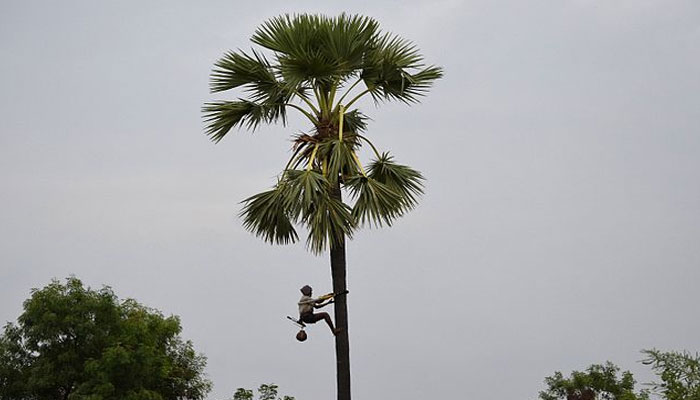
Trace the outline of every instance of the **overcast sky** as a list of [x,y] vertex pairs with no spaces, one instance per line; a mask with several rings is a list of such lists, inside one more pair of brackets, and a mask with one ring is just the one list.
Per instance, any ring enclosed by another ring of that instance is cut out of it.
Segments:
[[350,341],[354,397],[361,399],[535,399],[545,376],[610,360],[635,373],[642,382],[652,377],[640,363],[640,349],[699,350],[700,254],[700,4],[697,0],[408,1],[308,2],[161,1],[1,1],[0,10],[0,322],[15,321],[31,289],[74,274],[92,287],[112,286],[118,295],[181,317],[185,335],[209,359],[207,371],[216,386],[208,399],[229,398],[235,389],[272,381],[300,400],[331,399],[336,395],[333,339],[324,325],[310,327],[308,342],[295,342],[296,329],[284,317],[295,313],[299,287],[308,282],[321,293],[331,289],[328,257],[310,255],[302,244],[272,248],[241,227],[239,201],[271,186],[289,156],[289,135],[309,128],[300,118],[251,133],[234,131],[216,146],[204,136],[200,108],[205,101],[226,96],[208,94],[208,77],[213,63],[229,49],[250,49],[249,37],[265,19],[289,12],[358,13],[376,18],[384,29],[416,42],[429,62],[445,67],[445,76],[419,106],[361,104],[372,120],[368,132],[378,146],[427,175],[427,192],[418,208],[389,229],[362,231],[348,246]]

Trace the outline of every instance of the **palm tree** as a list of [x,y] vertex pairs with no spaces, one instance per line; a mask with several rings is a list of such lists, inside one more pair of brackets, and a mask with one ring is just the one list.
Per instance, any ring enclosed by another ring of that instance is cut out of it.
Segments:
[[[329,249],[334,293],[346,291],[346,241],[358,227],[369,225],[379,226],[388,225],[414,207],[423,189],[423,177],[420,172],[395,162],[388,152],[380,153],[365,135],[368,118],[353,106],[367,94],[377,103],[396,100],[409,104],[417,102],[442,75],[441,67],[423,64],[423,57],[412,43],[395,35],[380,32],[378,23],[369,17],[342,15],[333,18],[319,15],[285,15],[268,20],[257,29],[251,40],[266,50],[228,52],[216,62],[211,77],[211,92],[216,93],[238,88],[244,97],[233,101],[212,101],[203,107],[207,136],[218,143],[233,127],[243,127],[253,131],[261,124],[280,122],[286,126],[288,111],[298,112],[310,121],[311,130],[294,136],[292,154],[271,189],[245,199],[241,214],[244,227],[271,244],[295,243],[299,238],[296,225],[307,229],[306,245],[316,255]],[[349,344],[346,296],[338,296],[334,305],[336,325],[343,330],[336,338],[337,380],[338,400],[350,400]],[[364,167],[357,153],[367,144],[375,157]],[[344,194],[353,202],[344,201]]]

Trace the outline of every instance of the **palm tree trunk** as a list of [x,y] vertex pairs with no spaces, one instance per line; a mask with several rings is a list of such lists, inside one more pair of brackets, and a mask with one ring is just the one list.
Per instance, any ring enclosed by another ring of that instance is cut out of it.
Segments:
[[[347,308],[347,295],[343,295],[335,298],[334,306],[336,327],[343,330],[335,336],[336,348],[337,392],[337,400],[351,400],[351,394],[350,365],[349,352],[349,342]],[[342,293],[347,289],[346,276],[346,261],[345,238],[341,237],[339,243],[331,246],[330,253],[331,269],[334,293]],[[342,200],[342,196],[339,183],[332,192],[332,197]]]

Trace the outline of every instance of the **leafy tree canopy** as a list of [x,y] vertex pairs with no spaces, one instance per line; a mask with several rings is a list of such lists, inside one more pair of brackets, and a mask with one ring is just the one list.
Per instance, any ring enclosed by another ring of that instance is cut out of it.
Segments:
[[168,400],[203,399],[210,390],[212,384],[204,376],[205,357],[195,352],[191,342],[180,339],[181,326],[177,316],[164,317],[160,312],[146,307],[133,300],[120,301],[108,286],[96,291],[85,287],[79,279],[71,277],[63,284],[55,280],[42,289],[34,289],[30,298],[24,302],[24,310],[16,324],[8,323],[0,337],[0,400]]
[[651,367],[661,380],[661,382],[656,382],[651,384],[655,392],[661,395],[664,399],[671,400],[700,400],[700,355],[697,354],[693,355],[687,352],[663,352],[654,349],[642,351],[648,357],[641,362],[647,365],[651,365]]
[[625,371],[618,377],[619,368],[612,363],[608,362],[602,365],[598,364],[591,365],[585,372],[573,371],[569,377],[565,378],[560,371],[551,376],[544,379],[548,389],[539,393],[539,398],[543,400],[594,400],[598,399],[611,400],[645,400],[649,398],[645,390],[635,394],[634,387],[635,381],[630,371]]
[[[295,400],[295,398],[290,396],[285,396],[282,398],[278,398],[278,386],[274,384],[262,384],[258,389],[258,400]],[[242,388],[238,388],[234,394],[232,400],[254,400],[254,395],[252,390]]]

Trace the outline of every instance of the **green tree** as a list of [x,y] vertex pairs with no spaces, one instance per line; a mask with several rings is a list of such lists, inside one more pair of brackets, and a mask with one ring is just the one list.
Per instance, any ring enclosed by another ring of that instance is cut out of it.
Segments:
[[[278,398],[278,386],[274,384],[262,384],[258,389],[258,400],[295,400],[295,398],[290,396],[285,396],[282,398]],[[254,396],[252,390],[248,390],[243,388],[238,388],[234,394],[232,400],[253,400]]]
[[553,376],[545,378],[547,389],[539,394],[540,400],[593,400],[597,399],[612,400],[645,400],[649,398],[646,391],[634,392],[635,381],[632,374],[627,370],[618,377],[619,368],[612,363],[608,362],[603,365],[597,364],[591,365],[585,372],[573,371],[569,377],[565,378],[558,370]]
[[668,400],[700,400],[700,356],[696,353],[694,356],[687,352],[663,352],[654,349],[642,351],[647,356],[642,362],[646,365],[650,365],[653,370],[661,379],[660,383],[656,382],[651,384],[654,390]]
[[[367,117],[353,106],[367,94],[377,102],[397,100],[408,104],[417,102],[442,75],[442,68],[424,64],[423,57],[412,43],[395,35],[380,32],[378,23],[369,17],[342,15],[334,18],[316,15],[280,16],[267,21],[257,29],[251,40],[264,49],[226,53],[216,64],[211,76],[211,91],[215,93],[235,89],[242,91],[238,100],[209,102],[203,108],[207,134],[217,143],[235,126],[254,130],[261,124],[280,122],[286,126],[288,109],[299,113],[310,122],[310,131],[293,136],[293,153],[271,189],[247,198],[241,214],[246,228],[266,241],[275,244],[287,244],[299,240],[295,225],[304,226],[308,233],[306,240],[308,248],[316,254],[329,250],[334,293],[346,291],[346,239],[351,238],[356,228],[364,225],[387,226],[414,207],[422,190],[423,175],[412,168],[396,163],[388,153],[380,153],[366,136]],[[343,330],[335,338],[338,400],[350,400],[349,340],[346,296],[340,296],[334,304],[336,325]],[[362,145],[369,145],[375,158],[363,168],[358,153]],[[353,202],[344,201],[343,190],[347,193]]]
[[203,399],[212,384],[204,377],[205,357],[195,352],[191,343],[180,338],[180,321],[176,316],[167,317],[132,300],[120,301],[109,287],[96,291],[85,287],[78,278],[68,278],[65,285],[55,280],[41,290],[34,289],[30,298],[24,302],[24,310],[16,324],[7,324],[0,338],[0,400],[168,400]]

